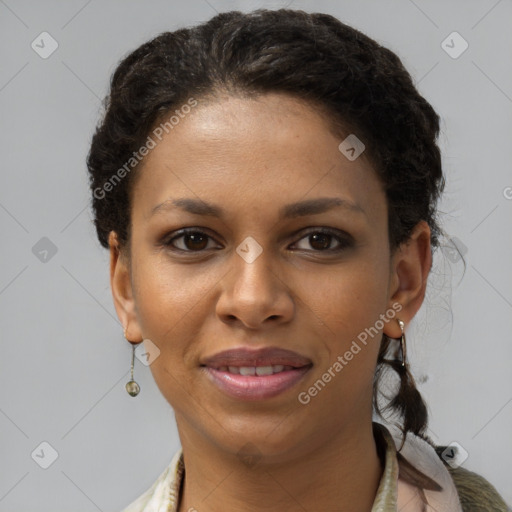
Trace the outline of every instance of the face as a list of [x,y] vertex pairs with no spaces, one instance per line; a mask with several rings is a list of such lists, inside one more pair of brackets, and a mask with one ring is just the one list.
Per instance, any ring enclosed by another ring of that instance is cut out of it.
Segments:
[[[132,212],[131,269],[116,260],[112,284],[117,311],[131,341],[149,339],[161,352],[149,367],[159,388],[174,410],[182,441],[214,446],[234,454],[249,440],[268,456],[282,457],[313,449],[341,431],[354,432],[371,419],[372,383],[382,332],[388,328],[382,317],[396,302],[399,281],[394,272],[388,240],[386,194],[364,154],[351,162],[337,149],[343,138],[335,137],[323,117],[307,104],[285,95],[269,94],[253,99],[225,98],[197,106],[175,126],[148,155],[133,190]],[[235,396],[218,387],[204,363],[207,358],[226,350],[240,348],[257,349],[270,347],[293,351],[311,363],[288,388],[272,396]],[[359,341],[372,328],[365,345]]]

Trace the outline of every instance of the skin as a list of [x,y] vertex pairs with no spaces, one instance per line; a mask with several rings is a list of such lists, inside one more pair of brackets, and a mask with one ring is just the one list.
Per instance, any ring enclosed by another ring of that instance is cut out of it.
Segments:
[[[422,304],[431,263],[430,232],[427,224],[420,221],[407,243],[390,255],[387,226],[387,204],[383,188],[365,154],[350,162],[337,148],[344,137],[336,137],[322,115],[303,101],[281,94],[268,94],[255,98],[218,97],[214,102],[200,103],[148,154],[135,184],[132,206],[131,261],[120,248],[115,232],[110,233],[111,285],[116,311],[132,344],[149,338],[161,351],[150,367],[158,387],[173,408],[184,454],[186,477],[179,511],[272,511],[370,511],[383,472],[372,432],[372,382],[382,332],[399,339],[401,332],[396,319],[386,322],[383,328],[306,406],[297,401],[299,392],[308,390],[366,328],[374,325],[381,315],[398,303],[403,307],[397,316],[407,325]],[[224,394],[208,380],[200,361],[218,352],[239,346],[288,348],[313,360],[313,366],[298,385],[273,398],[256,401],[237,400]],[[359,205],[363,212],[339,207],[320,213],[280,221],[277,213],[285,204],[322,197],[339,197]],[[168,199],[187,197],[217,204],[227,211],[224,219],[189,213],[175,207],[151,216],[152,208]],[[264,250],[254,262],[248,264],[235,250],[250,235]],[[183,236],[172,243],[186,254],[164,245],[183,227],[195,227],[210,237],[197,241]],[[261,458],[251,468],[236,454],[248,442]],[[340,230],[341,242],[333,236],[313,241],[309,235],[324,227]],[[349,234],[352,244],[343,241]]]

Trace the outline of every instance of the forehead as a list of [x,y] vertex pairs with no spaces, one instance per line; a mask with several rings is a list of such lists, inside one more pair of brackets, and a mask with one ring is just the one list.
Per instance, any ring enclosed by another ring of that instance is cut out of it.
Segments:
[[335,136],[326,117],[312,106],[298,99],[282,94],[267,94],[251,98],[244,98],[228,96],[200,103],[177,120],[146,157],[136,183],[132,209],[147,218],[156,205],[172,197],[194,197],[215,202],[250,205],[253,199],[260,207],[264,204],[270,208],[294,199],[335,194],[373,208],[382,195],[379,183],[368,160],[362,156],[351,162],[338,148],[344,136]]

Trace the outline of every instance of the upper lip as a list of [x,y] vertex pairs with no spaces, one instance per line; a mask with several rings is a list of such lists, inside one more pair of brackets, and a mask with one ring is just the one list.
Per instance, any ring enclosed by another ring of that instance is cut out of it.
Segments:
[[215,368],[219,368],[225,366],[250,367],[279,365],[290,366],[298,368],[313,364],[311,360],[295,352],[281,348],[269,347],[270,348],[254,349],[244,348],[232,349],[220,352],[203,360],[201,365]]

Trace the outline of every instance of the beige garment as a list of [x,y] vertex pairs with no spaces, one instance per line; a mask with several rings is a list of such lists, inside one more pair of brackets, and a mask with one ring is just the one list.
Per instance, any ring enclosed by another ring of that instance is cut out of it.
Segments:
[[[385,467],[371,512],[462,512],[462,508],[460,503],[455,485],[448,471],[432,446],[419,437],[409,433],[398,458],[397,451],[401,444],[401,434],[396,431],[391,432],[381,424],[374,422],[374,429],[380,430],[387,446]],[[421,489],[410,483],[411,475],[419,480],[430,479],[443,490],[435,490]]]
[[[421,438],[409,434],[401,451],[403,458],[397,458],[397,449],[400,445],[401,441],[398,433],[392,433],[381,424],[374,422],[374,432],[380,433],[385,443],[385,462],[384,469],[371,512],[462,512],[457,493],[452,478],[433,448]],[[169,464],[150,488],[121,512],[177,512],[180,488],[184,474],[184,463],[181,448],[173,457]],[[441,486],[443,491],[423,491],[428,504],[424,504],[421,494],[417,487],[404,480],[401,473],[411,475],[411,466],[413,476],[415,469]]]

